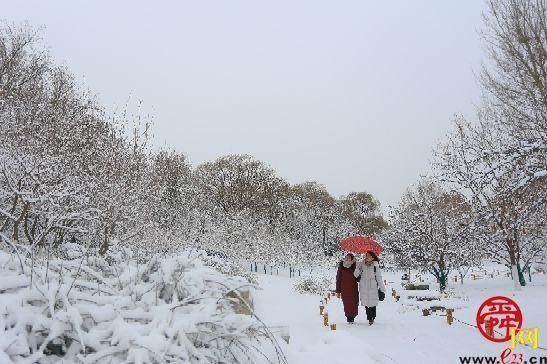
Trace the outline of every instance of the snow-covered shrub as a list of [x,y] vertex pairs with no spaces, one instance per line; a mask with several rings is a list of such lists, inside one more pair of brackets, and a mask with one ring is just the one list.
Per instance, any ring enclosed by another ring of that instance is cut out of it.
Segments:
[[300,293],[322,294],[331,288],[333,282],[331,278],[325,276],[317,275],[310,275],[304,277],[297,281],[294,285],[295,290]]
[[535,273],[540,273],[547,274],[547,262],[539,262],[533,265],[532,266],[532,271]]
[[210,267],[220,272],[229,276],[239,276],[247,279],[249,283],[257,284],[258,282],[255,274],[251,273],[248,269],[244,269],[242,265],[218,255],[207,253],[204,251],[200,251],[200,257],[205,265]]
[[[58,363],[61,359],[66,363],[257,363],[263,350],[278,352],[278,361],[284,361],[276,341],[254,315],[239,315],[234,312],[232,295],[251,286],[245,278],[228,276],[206,266],[194,253],[186,252],[164,257],[150,256],[145,264],[140,263],[130,250],[121,248],[103,257],[78,254],[72,245],[69,250],[71,258],[42,260],[35,259],[34,266],[22,247],[17,254],[10,255],[0,251],[0,363]],[[272,363],[277,361],[269,356]]]

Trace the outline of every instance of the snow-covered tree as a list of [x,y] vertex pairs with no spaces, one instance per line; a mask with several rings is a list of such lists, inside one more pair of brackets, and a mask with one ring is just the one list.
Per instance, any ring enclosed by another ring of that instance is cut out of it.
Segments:
[[[57,66],[40,43],[39,32],[28,26],[0,26],[0,159],[3,164],[4,175],[0,176],[0,228],[11,241],[16,238],[17,244],[32,245],[32,241],[62,242],[70,241],[91,247],[94,253],[105,255],[113,244],[129,245],[138,250],[175,251],[178,247],[188,245],[221,253],[233,258],[304,266],[331,259],[339,240],[351,233],[373,233],[383,225],[377,201],[368,193],[352,193],[340,199],[332,197],[325,187],[316,182],[307,182],[291,186],[266,164],[247,155],[228,155],[192,168],[182,153],[162,150],[153,153],[150,149],[151,118],[130,112],[128,107],[112,115],[107,113],[90,91],[81,88],[67,69]],[[47,238],[33,237],[46,231]],[[46,222],[55,225],[54,229],[47,228]]]
[[485,151],[500,162],[496,167],[498,173],[511,172],[511,166],[519,165],[519,184],[531,183],[536,179],[547,179],[547,4],[545,0],[488,0],[482,34],[488,58],[482,71],[480,80],[485,92],[484,107],[495,110],[496,116],[492,121],[502,128],[509,137],[502,149]]
[[387,224],[383,218],[380,209],[380,203],[370,193],[364,192],[351,192],[346,196],[342,197],[340,201],[344,214],[354,227],[354,233],[370,236],[373,236],[382,232],[387,226]]
[[479,108],[476,121],[471,122],[459,117],[455,120],[455,129],[437,151],[437,166],[440,177],[470,198],[470,204],[478,221],[488,228],[489,233],[484,235],[485,249],[493,259],[498,259],[510,267],[516,289],[525,284],[523,271],[546,250],[544,210],[547,199],[547,60],[547,2],[540,0],[489,0],[484,18],[484,28],[482,33],[489,60],[483,68],[480,79],[484,92],[483,102]]
[[411,267],[432,273],[439,283],[442,292],[446,288],[449,271],[475,264],[477,260],[475,245],[477,243],[469,233],[473,228],[470,208],[464,196],[453,191],[446,191],[437,183],[427,179],[422,179],[413,187],[407,190],[400,202],[391,212],[391,224],[383,239],[399,261],[405,262],[405,267]]
[[[478,122],[472,123],[460,118],[455,120],[456,129],[438,149],[437,169],[439,174],[444,181],[454,186],[470,197],[470,204],[478,221],[482,222],[490,231],[485,248],[493,259],[502,259],[511,269],[516,288],[525,283],[522,272],[523,260],[529,261],[523,250],[523,238],[526,231],[544,231],[538,228],[546,223],[543,219],[536,220],[535,216],[544,204],[547,191],[542,180],[522,184],[521,171],[519,164],[512,163],[504,167],[504,171],[500,172],[498,165],[503,162],[494,157],[497,151],[504,148],[506,139],[510,138],[499,125],[493,122],[491,113],[482,113]],[[540,250],[546,248],[544,243]]]

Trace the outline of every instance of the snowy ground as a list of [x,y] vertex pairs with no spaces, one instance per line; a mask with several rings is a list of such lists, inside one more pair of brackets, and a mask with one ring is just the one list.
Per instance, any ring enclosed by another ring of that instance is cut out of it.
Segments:
[[[259,281],[262,289],[255,293],[255,307],[257,314],[270,326],[288,326],[290,334],[290,344],[284,348],[290,363],[300,364],[315,363],[346,363],[350,360],[355,363],[459,363],[459,356],[498,356],[509,344],[498,344],[486,340],[477,329],[457,322],[450,326],[446,323],[446,317],[438,316],[423,317],[420,306],[426,305],[404,297],[398,302],[390,295],[392,286],[397,292],[402,292],[400,277],[401,272],[383,274],[388,283],[386,300],[380,303],[377,320],[371,328],[366,321],[363,307],[354,325],[346,325],[341,301],[333,298],[328,305],[330,323],[337,323],[337,330],[333,331],[323,326],[322,318],[319,314],[319,296],[298,294],[292,289],[296,279],[260,274]],[[495,295],[503,295],[512,298],[519,304],[524,316],[524,327],[540,327],[539,345],[547,348],[547,340],[543,339],[547,329],[547,315],[544,310],[547,299],[547,275],[534,275],[532,284],[514,294],[510,278],[499,276],[477,280],[467,280],[464,285],[452,283],[453,297],[442,300],[442,304],[456,307],[454,317],[464,322],[474,324],[477,309],[484,300]],[[526,356],[547,356],[547,351],[533,350],[519,346],[513,351]]]

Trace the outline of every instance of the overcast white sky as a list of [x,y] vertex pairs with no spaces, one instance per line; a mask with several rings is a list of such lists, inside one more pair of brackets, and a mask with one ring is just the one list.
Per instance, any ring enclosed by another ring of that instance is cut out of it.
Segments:
[[27,1],[0,0],[0,18],[45,26],[44,42],[49,45],[55,58],[67,66],[98,95],[103,104],[110,110],[131,100],[143,99],[146,110],[154,114],[155,145],[167,145],[185,153],[194,165],[230,153],[248,153],[266,162],[292,183],[314,180],[321,182],[336,196],[353,191],[370,191],[385,205],[396,203],[405,188],[429,170],[432,149],[448,130],[452,116],[457,112],[471,117],[480,92],[472,71],[477,71],[483,56],[477,31],[480,27],[483,2],[479,0],[440,1],[436,0],[350,1],[290,0],[260,1],[254,0],[206,1],[77,1],[73,0]]

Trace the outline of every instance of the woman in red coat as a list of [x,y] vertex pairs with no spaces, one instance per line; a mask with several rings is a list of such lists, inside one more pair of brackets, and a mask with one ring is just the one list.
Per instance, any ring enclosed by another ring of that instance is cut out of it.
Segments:
[[344,312],[348,323],[353,323],[355,318],[358,314],[358,304],[359,300],[358,285],[358,279],[353,275],[356,268],[356,261],[354,255],[349,253],[344,258],[344,260],[339,263],[338,268],[336,282],[336,291],[338,298],[341,295],[344,307]]

